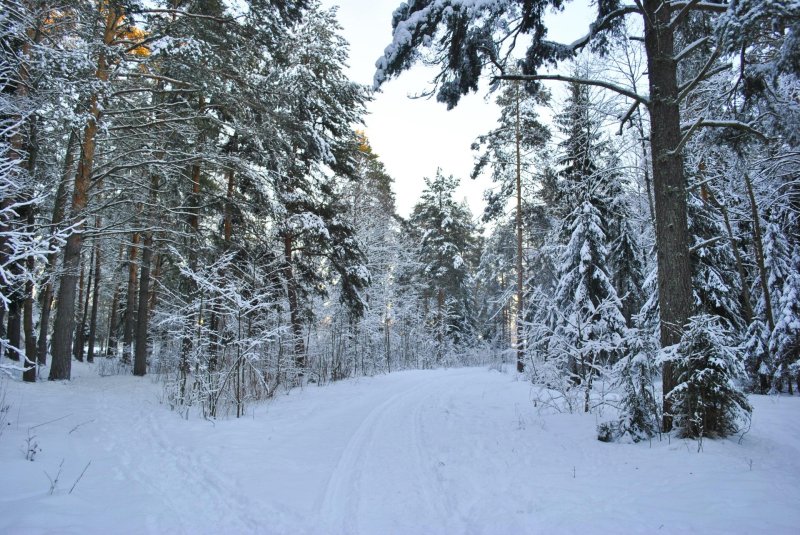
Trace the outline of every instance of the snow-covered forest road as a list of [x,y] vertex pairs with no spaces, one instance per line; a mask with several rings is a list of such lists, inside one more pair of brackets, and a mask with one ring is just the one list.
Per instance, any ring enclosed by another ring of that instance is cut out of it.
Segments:
[[[753,427],[743,440],[704,441],[701,453],[697,442],[672,439],[650,444],[604,444],[595,440],[595,416],[557,414],[532,406],[530,386],[511,375],[479,368],[404,372],[294,391],[270,403],[248,408],[247,417],[209,422],[196,417],[184,420],[159,402],[160,386],[147,379],[96,376],[81,364],[80,377],[69,383],[5,384],[6,421],[0,443],[0,533],[559,533],[748,532],[795,533],[800,521],[798,477],[800,473],[800,399],[756,397]],[[32,462],[25,460],[29,433],[40,449]],[[63,468],[52,496],[47,475],[54,478],[63,459]],[[70,489],[88,463],[92,462],[70,495]]]

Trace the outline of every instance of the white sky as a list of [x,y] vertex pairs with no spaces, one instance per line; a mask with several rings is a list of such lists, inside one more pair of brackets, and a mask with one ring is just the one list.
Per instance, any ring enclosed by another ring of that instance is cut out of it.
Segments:
[[[469,177],[473,164],[473,154],[469,147],[475,139],[495,126],[498,112],[492,98],[485,100],[485,93],[465,96],[454,110],[447,111],[446,106],[431,99],[411,99],[407,96],[429,88],[428,82],[435,72],[417,65],[411,70],[388,82],[369,104],[365,130],[372,146],[394,179],[398,213],[407,217],[424,187],[423,177],[435,175],[437,167],[462,179],[456,199],[466,198],[475,216],[481,215],[483,210],[483,191],[491,185],[491,180],[485,177],[473,181]],[[323,0],[323,7],[339,6],[338,19],[343,28],[343,35],[350,44],[350,76],[354,81],[371,86],[375,69],[374,64],[391,40],[391,14],[402,0]],[[550,35],[553,39],[570,42],[587,30],[587,9],[571,9],[558,16],[560,26],[551,25]]]

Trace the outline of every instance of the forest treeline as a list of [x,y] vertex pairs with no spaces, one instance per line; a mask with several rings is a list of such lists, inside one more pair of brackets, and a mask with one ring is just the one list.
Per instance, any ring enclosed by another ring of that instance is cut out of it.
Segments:
[[[394,40],[378,64],[377,85],[421,59],[442,69],[435,81],[438,99],[453,107],[488,72],[500,114],[496,128],[476,139],[474,177],[487,172],[494,181],[484,214],[474,214],[454,196],[459,179],[433,169],[409,218],[398,217],[390,178],[359,126],[372,92],[346,77],[347,48],[334,12],[313,1],[173,2],[8,0],[0,13],[3,49],[0,249],[3,367],[31,382],[49,366],[49,380],[70,379],[72,359],[98,362],[103,373],[160,374],[168,403],[176,410],[242,414],[247,403],[272,396],[279,388],[407,368],[510,362],[537,385],[540,399],[560,409],[587,411],[613,404],[620,416],[600,429],[603,438],[644,438],[674,426],[686,436],[727,435],[743,427],[751,412],[744,392],[791,392],[800,387],[800,243],[797,229],[800,158],[796,7],[760,2],[599,2],[597,18],[586,38],[564,46],[547,40],[542,14],[557,3],[436,1],[404,3],[393,16]],[[565,98],[555,98],[542,80],[562,82]],[[519,61],[510,47],[523,35],[526,49]],[[544,74],[543,66],[559,64],[561,74]]]

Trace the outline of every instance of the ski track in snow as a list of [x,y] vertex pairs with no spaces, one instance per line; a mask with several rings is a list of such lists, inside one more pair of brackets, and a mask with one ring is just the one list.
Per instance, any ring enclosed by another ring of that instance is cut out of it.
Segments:
[[[295,390],[268,403],[249,406],[247,418],[209,422],[195,416],[186,421],[157,402],[161,387],[148,379],[93,376],[93,368],[81,364],[79,377],[70,383],[6,384],[11,420],[0,439],[0,533],[135,533],[218,534],[236,533],[356,535],[381,534],[642,533],[798,533],[800,493],[795,482],[800,475],[800,398],[754,396],[754,426],[739,445],[738,438],[705,442],[699,454],[696,442],[673,439],[649,444],[603,444],[596,441],[594,415],[548,413],[532,406],[529,385],[512,375],[477,369],[410,371]],[[62,416],[58,421],[34,428],[42,451],[33,462],[25,461],[21,448],[29,428]],[[65,464],[58,488],[51,497],[43,472],[54,475],[62,458]],[[72,495],[67,492],[89,460],[92,464]]]
[[[372,491],[387,492],[395,497],[400,505],[407,507],[408,519],[416,525],[424,525],[441,518],[447,518],[449,514],[444,502],[445,496],[426,455],[422,437],[425,433],[422,416],[426,402],[435,397],[442,388],[446,388],[446,380],[426,379],[422,384],[390,397],[370,411],[348,442],[328,480],[320,507],[321,524],[338,533],[373,533],[368,517],[364,528],[357,521],[374,508],[360,506],[365,499],[375,495]],[[377,485],[372,480],[376,473],[380,478]],[[372,489],[376,486],[385,488]]]

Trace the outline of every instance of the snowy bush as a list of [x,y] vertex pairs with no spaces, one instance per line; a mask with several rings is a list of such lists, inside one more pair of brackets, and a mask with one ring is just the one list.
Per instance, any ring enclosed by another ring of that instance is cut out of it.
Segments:
[[738,380],[745,377],[742,355],[718,317],[702,314],[691,318],[679,344],[663,350],[663,361],[672,363],[678,385],[666,395],[672,402],[674,424],[679,436],[692,438],[728,436],[736,432],[749,420],[752,409],[746,397],[737,384]]

